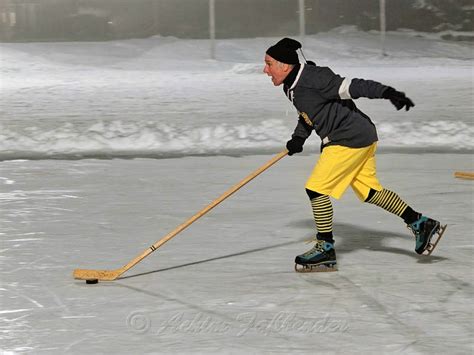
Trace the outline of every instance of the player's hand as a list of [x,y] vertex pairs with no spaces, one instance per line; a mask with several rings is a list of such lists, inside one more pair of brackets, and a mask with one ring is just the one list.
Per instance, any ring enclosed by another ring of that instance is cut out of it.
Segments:
[[288,155],[291,156],[296,153],[299,153],[303,151],[303,145],[305,141],[305,139],[300,137],[295,136],[286,143],[286,147],[288,151]]
[[391,103],[395,106],[398,111],[404,107],[408,112],[410,108],[415,106],[415,104],[402,92],[400,92],[392,88],[388,88],[383,94],[383,98],[388,99],[392,102]]

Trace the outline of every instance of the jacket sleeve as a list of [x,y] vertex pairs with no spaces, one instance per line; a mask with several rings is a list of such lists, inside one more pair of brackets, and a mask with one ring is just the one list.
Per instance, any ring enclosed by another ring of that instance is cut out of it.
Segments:
[[389,87],[382,84],[378,82],[370,80],[358,79],[352,79],[348,88],[349,95],[351,99],[356,99],[360,97],[365,97],[370,99],[379,98],[383,98],[383,94]]
[[299,116],[298,122],[296,127],[292,135],[292,138],[297,137],[299,137],[305,139],[305,140],[311,135],[313,128],[307,124],[301,116]]
[[340,93],[340,89],[344,84],[345,79],[338,75],[333,72],[330,68],[326,67],[313,67],[312,70],[313,77],[312,84],[312,88],[316,89],[322,97],[328,100],[341,99]]
[[356,99],[362,97],[373,99],[376,98],[383,98],[383,94],[389,87],[375,81],[355,78],[353,79],[345,78],[335,73],[329,67],[317,67],[313,69],[313,88],[317,90],[321,96],[328,100],[341,99]]

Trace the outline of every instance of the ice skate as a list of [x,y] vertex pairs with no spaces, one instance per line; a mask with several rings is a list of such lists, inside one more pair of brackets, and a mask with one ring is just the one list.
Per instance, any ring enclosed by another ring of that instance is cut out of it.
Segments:
[[[426,255],[430,255],[433,251],[441,238],[447,226],[448,225],[441,226],[439,221],[434,220],[425,216],[421,216],[418,220],[408,226],[415,236],[416,242],[415,249],[416,253]],[[436,233],[437,237],[433,243],[431,240]]]
[[316,239],[316,243],[314,247],[308,251],[300,255],[295,258],[295,272],[318,272],[337,271],[336,263],[336,256],[335,249],[333,244],[325,241]]

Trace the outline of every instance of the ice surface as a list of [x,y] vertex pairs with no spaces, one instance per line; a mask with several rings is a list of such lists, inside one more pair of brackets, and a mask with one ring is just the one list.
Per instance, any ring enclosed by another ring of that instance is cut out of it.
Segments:
[[268,160],[272,156],[216,157],[188,157],[176,159],[10,161],[2,163],[2,177],[15,183],[1,184],[1,289],[2,349],[8,352],[61,354],[108,353],[120,354],[141,353],[261,353],[302,354],[435,353],[466,354],[472,351],[473,322],[473,186],[471,181],[454,179],[453,170],[474,170],[472,157],[461,154],[379,154],[379,175],[384,186],[396,191],[415,208],[448,224],[447,232],[431,257],[415,255],[413,238],[400,219],[373,206],[361,204],[351,191],[334,203],[336,245],[340,270],[334,273],[298,274],[293,271],[293,257],[309,248],[303,241],[313,236],[314,224],[303,186],[316,158],[313,154],[285,158],[134,267],[116,281],[90,285],[72,278],[74,268],[114,269],[122,266]]
[[[414,110],[399,113],[385,100],[358,100],[356,104],[376,122],[380,137],[379,176],[383,185],[399,193],[413,208],[448,224],[448,230],[431,258],[414,254],[414,240],[400,219],[371,205],[362,205],[350,191],[334,205],[338,273],[300,274],[293,272],[293,258],[311,247],[302,242],[314,235],[315,227],[303,185],[319,155],[317,136],[305,146],[305,154],[285,158],[115,281],[90,285],[72,278],[74,268],[115,269],[124,265],[280,151],[295,126],[296,114],[288,101],[262,72],[263,51],[278,38],[218,40],[216,60],[209,60],[209,42],[156,37],[148,39],[95,43],[58,43],[0,44],[0,251],[0,352],[7,354],[140,354],[144,353],[259,354],[369,354],[392,353],[425,354],[465,354],[473,352],[473,183],[453,178],[454,171],[474,171],[473,154],[473,143],[473,95],[472,44],[447,42],[419,33],[389,33],[386,44],[389,57],[381,57],[378,34],[339,30],[305,38],[305,56],[346,76],[377,80],[406,92],[417,103]],[[83,157],[125,157],[141,159],[73,159]],[[406,150],[428,154],[402,154]]]

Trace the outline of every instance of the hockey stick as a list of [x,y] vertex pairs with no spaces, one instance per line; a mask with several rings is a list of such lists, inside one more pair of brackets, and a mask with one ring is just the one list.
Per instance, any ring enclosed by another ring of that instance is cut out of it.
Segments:
[[131,268],[172,238],[223,201],[245,185],[263,172],[288,154],[288,151],[285,149],[261,167],[224,193],[218,198],[165,236],[147,249],[142,253],[121,268],[113,270],[100,270],[74,269],[73,276],[76,279],[85,280],[90,283],[98,281],[96,280],[107,281],[112,281],[116,279]]
[[474,180],[474,173],[472,172],[466,172],[456,171],[454,175],[457,178],[465,179]]

